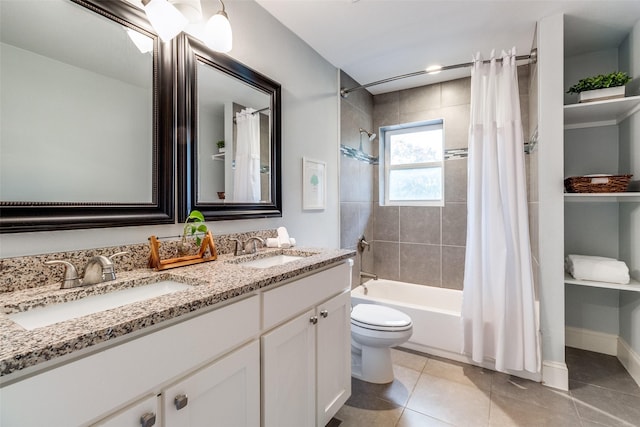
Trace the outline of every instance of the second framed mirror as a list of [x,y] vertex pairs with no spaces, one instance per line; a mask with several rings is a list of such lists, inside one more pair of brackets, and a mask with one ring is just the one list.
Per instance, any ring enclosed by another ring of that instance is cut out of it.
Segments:
[[213,52],[198,40],[188,35],[182,35],[179,42],[182,52],[179,56],[183,62],[179,68],[184,77],[184,85],[178,88],[178,148],[179,218],[183,221],[191,210],[196,209],[202,212],[207,220],[220,220],[282,216],[280,169],[281,164],[280,85],[267,77],[249,68],[226,55]]

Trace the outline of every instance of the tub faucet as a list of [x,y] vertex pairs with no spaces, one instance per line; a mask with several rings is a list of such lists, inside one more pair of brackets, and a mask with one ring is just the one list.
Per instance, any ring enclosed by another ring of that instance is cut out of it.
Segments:
[[378,278],[377,274],[360,271],[359,276],[360,274],[360,278],[371,278],[375,280],[378,280]]

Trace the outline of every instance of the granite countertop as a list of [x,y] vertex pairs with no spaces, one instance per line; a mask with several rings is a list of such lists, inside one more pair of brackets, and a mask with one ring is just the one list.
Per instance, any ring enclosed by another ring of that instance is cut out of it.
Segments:
[[[45,286],[0,294],[0,343],[0,377],[18,373],[22,370],[141,330],[215,304],[322,268],[355,256],[355,250],[335,250],[308,248],[285,249],[262,249],[258,254],[235,257],[230,254],[219,255],[215,261],[158,272],[150,269],[143,269],[119,272],[115,281],[84,287],[62,290],[59,284]],[[187,289],[32,330],[26,330],[8,318],[10,313],[114,290],[157,282],[163,280],[175,280],[192,286]],[[255,268],[241,264],[242,259],[269,256],[280,253],[305,256],[304,258],[281,265],[268,268]]]

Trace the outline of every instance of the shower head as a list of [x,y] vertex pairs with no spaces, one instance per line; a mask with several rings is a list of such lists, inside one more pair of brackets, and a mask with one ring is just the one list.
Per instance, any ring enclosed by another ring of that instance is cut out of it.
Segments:
[[369,141],[373,141],[375,139],[376,135],[375,133],[371,132],[368,131],[362,128],[360,128],[359,131],[361,133],[366,133],[368,137]]

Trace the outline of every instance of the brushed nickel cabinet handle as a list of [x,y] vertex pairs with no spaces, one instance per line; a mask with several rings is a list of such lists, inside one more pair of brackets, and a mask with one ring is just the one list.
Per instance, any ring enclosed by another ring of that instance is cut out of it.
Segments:
[[188,396],[184,394],[180,394],[182,395],[177,395],[174,400],[174,404],[175,404],[177,410],[180,410],[187,406],[188,402]]
[[153,413],[146,413],[141,416],[140,421],[141,427],[151,427],[155,425],[156,419],[156,415]]
[[320,314],[323,318],[327,318],[328,316],[328,310],[322,310],[320,313]]
[[313,316],[310,318],[310,322],[315,325],[318,321],[318,317],[317,316]]

